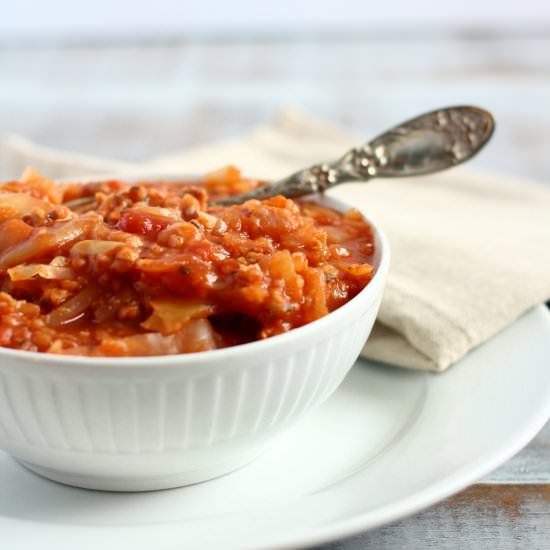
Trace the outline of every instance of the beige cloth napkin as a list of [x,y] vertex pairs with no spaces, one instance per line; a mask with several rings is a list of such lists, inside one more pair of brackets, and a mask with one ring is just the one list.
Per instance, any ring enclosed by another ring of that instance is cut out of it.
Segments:
[[[389,180],[341,186],[330,193],[363,208],[385,229],[392,247],[392,265],[377,324],[364,350],[364,356],[389,364],[442,371],[472,349],[511,323],[530,308],[550,298],[550,188],[505,177],[471,173],[462,169],[455,169],[444,174],[410,180]],[[133,164],[60,151],[37,145],[19,136],[7,136],[0,143],[0,161],[15,177],[28,165],[51,177],[60,177],[142,170],[189,174],[205,172],[227,163],[237,164],[249,175],[265,178],[277,178],[310,163],[337,157],[347,148],[361,142],[361,138],[299,113],[288,111],[280,114],[269,126],[259,128],[234,141],[207,145]]]

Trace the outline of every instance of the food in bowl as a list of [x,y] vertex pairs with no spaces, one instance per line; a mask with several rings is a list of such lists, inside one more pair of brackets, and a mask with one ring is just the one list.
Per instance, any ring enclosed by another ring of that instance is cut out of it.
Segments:
[[[271,337],[201,353],[178,353],[137,357],[89,356],[66,353],[39,353],[0,346],[0,448],[30,469],[50,479],[80,487],[116,491],[136,491],[162,489],[200,482],[235,470],[254,460],[281,434],[324,401],[336,390],[357,358],[373,326],[382,297],[390,259],[389,245],[378,225],[368,221],[375,252],[366,262],[374,267],[370,281],[353,299],[315,321]],[[23,202],[29,197],[55,204],[67,200],[71,210],[84,217],[88,202],[97,200],[91,186],[87,197],[80,186],[57,187],[30,173],[20,182],[4,186],[3,193],[20,194]],[[203,188],[213,196],[253,187],[257,182],[242,181],[226,171],[207,177]],[[351,206],[323,194],[311,199],[330,214],[348,212]],[[16,212],[21,203],[15,200],[10,207],[0,207],[0,212],[11,212],[11,219],[26,222],[34,232],[33,221]],[[160,185],[180,180],[143,173],[132,181],[164,182]],[[340,227],[335,224],[330,237],[331,226],[324,228],[328,238],[337,240]],[[11,329],[26,326],[24,311]],[[58,332],[68,331],[71,323],[57,327]],[[18,264],[49,264],[26,260]],[[63,189],[63,196],[46,197]],[[55,279],[38,278],[42,284]],[[10,234],[3,230],[0,241]],[[107,176],[103,181],[118,181]],[[82,317],[88,317],[94,305]]]
[[261,182],[243,178],[236,168],[228,167],[212,172],[199,181],[127,181],[116,179],[86,183],[55,183],[29,169],[20,180],[0,184],[0,346],[22,350],[85,356],[134,356],[167,355],[211,350],[268,338],[315,321],[347,303],[369,283],[373,276],[374,235],[371,225],[355,208],[342,212],[307,199],[293,200],[280,196],[261,201],[251,200],[235,206],[218,206],[210,202],[257,187]]

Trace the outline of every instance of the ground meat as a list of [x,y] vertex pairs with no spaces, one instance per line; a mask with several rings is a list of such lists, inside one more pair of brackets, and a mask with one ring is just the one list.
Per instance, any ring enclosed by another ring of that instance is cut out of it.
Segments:
[[312,322],[346,303],[365,287],[372,278],[373,233],[370,226],[356,209],[341,213],[312,202],[277,197],[226,207],[208,205],[209,200],[246,191],[261,185],[259,181],[243,179],[235,167],[227,167],[207,175],[202,182],[142,181],[134,184],[116,180],[83,184],[58,185],[30,171],[21,179],[0,186],[0,346],[52,353],[92,355],[150,355],[201,351],[266,338]]

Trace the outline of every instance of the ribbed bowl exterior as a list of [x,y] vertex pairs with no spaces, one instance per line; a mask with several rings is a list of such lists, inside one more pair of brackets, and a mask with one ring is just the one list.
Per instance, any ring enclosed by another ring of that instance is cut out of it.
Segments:
[[254,354],[242,359],[221,360],[218,364],[143,368],[130,366],[121,368],[27,364],[24,357],[2,359],[0,366],[0,447],[22,460],[31,464],[87,476],[102,475],[139,477],[140,473],[147,477],[177,475],[180,467],[193,471],[202,470],[211,463],[214,470],[222,467],[227,454],[232,467],[241,449],[245,462],[258,452],[265,441],[326,399],[338,387],[358,356],[374,320],[378,303],[352,321],[315,339],[309,338],[266,356]]
[[360,352],[372,320],[363,315],[350,325],[313,346],[308,344],[276,358],[261,357],[234,365],[220,365],[218,372],[194,373],[189,377],[183,365],[179,374],[173,369],[164,373],[129,369],[102,373],[99,377],[82,367],[71,373],[35,368],[30,371],[21,365],[4,360],[0,366],[0,444],[5,447],[14,444],[24,447],[88,453],[124,454],[159,453],[205,447],[245,437],[286,424],[321,402],[336,389]]

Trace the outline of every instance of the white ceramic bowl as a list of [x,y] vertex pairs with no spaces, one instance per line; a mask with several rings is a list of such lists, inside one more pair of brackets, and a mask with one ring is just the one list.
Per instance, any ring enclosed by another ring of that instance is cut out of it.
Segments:
[[[33,471],[59,482],[87,488],[116,491],[156,490],[200,482],[238,469],[253,460],[275,436],[328,398],[337,388],[357,358],[370,332],[379,308],[389,264],[389,248],[383,233],[374,224],[376,249],[376,273],[367,287],[347,304],[323,318],[287,333],[251,343],[203,353],[139,358],[92,358],[35,353],[0,348],[0,447]],[[343,210],[350,206],[328,198],[319,198],[321,203]]]

